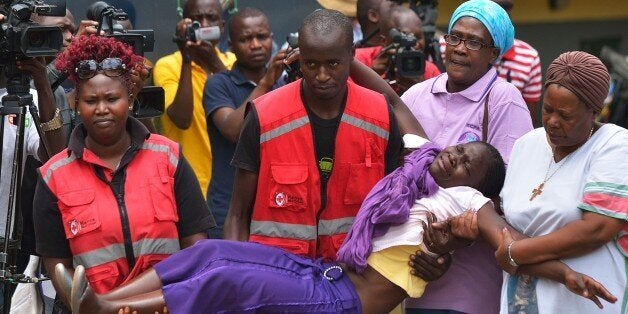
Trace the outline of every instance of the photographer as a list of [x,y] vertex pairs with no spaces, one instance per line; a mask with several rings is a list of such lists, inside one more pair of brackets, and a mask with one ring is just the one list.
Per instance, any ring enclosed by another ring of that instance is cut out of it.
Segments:
[[[127,17],[127,11],[134,12],[134,7],[126,5],[124,10],[116,8],[104,1],[98,1],[91,4],[88,8],[86,13],[88,20],[81,20],[77,36],[93,34],[100,36],[116,36],[120,35],[124,36],[134,29],[131,16]],[[146,83],[150,85],[152,79],[150,75],[153,64],[151,61],[144,57],[145,47],[142,47],[141,55],[144,59],[142,64],[135,69],[131,69],[132,89],[132,93],[136,106],[139,94]],[[151,133],[158,133],[152,118],[138,118],[139,121],[146,126]],[[106,12],[113,12],[125,16],[121,19],[114,19],[109,22]],[[125,40],[115,37],[124,43],[130,44]],[[99,27],[102,28],[99,34],[97,34]],[[119,1],[108,1],[115,4]],[[139,42],[133,42],[133,44],[139,45]],[[100,21],[104,24],[100,27]],[[145,38],[141,43],[144,45]],[[122,1],[123,6],[126,2]]]
[[183,40],[192,21],[198,21],[202,28],[217,26],[222,34],[224,26],[223,13],[220,1],[216,0],[188,0],[183,7],[183,15],[184,19],[178,22],[176,27],[179,51],[158,60],[154,69],[154,80],[156,85],[165,88],[165,104],[166,112],[162,115],[161,120],[164,135],[182,145],[184,154],[192,166],[205,196],[211,176],[212,159],[205,114],[202,103],[203,87],[208,77],[214,74],[231,68],[236,59],[232,53],[222,54],[217,48],[219,38],[215,38],[212,42]]
[[[60,122],[59,112],[55,110],[55,100],[47,78],[44,57],[26,58],[21,60],[7,59],[6,64],[2,64],[0,71],[0,98],[7,95],[7,86],[8,74],[15,75],[16,70],[31,76],[35,89],[29,89],[34,104],[39,110],[39,121],[44,127],[44,137],[40,138],[32,117],[28,111],[25,116],[23,146],[24,150],[22,163],[23,169],[26,156],[30,156],[42,161],[46,161],[50,155],[61,151],[65,144],[63,131]],[[11,189],[11,179],[12,165],[15,158],[14,153],[17,133],[17,117],[13,114],[9,114],[2,117],[4,121],[1,171],[2,175],[0,182],[0,195],[5,196],[0,198],[0,236],[4,237],[9,204],[9,196]],[[0,286],[0,312],[5,302],[3,294],[4,282]],[[45,153],[44,145],[40,145],[40,141],[46,141],[50,151]],[[0,23],[5,23],[5,16],[0,13]],[[3,101],[3,106],[7,105]],[[20,186],[21,182],[16,182]]]
[[[426,79],[438,76],[440,72],[435,64],[422,58],[417,58],[420,62],[424,62],[424,74],[411,77],[405,76],[402,71],[396,67],[395,60],[401,51],[415,51],[422,52],[425,44],[423,33],[421,20],[413,10],[405,7],[393,4],[389,11],[382,10],[381,20],[379,25],[382,32],[380,36],[381,46],[356,49],[355,59],[368,66],[387,79],[399,95],[403,94],[409,87]],[[407,42],[415,41],[414,45],[410,47],[404,47],[399,41]],[[393,37],[391,33],[392,28],[401,33]]]
[[356,7],[356,13],[363,37],[359,42],[358,48],[365,47],[375,47],[380,45],[380,38],[376,35],[381,34],[379,27],[379,24],[382,14],[386,14],[392,4],[394,6],[394,2],[386,0],[357,0]]
[[[236,55],[238,60],[231,71],[219,73],[208,79],[204,89],[203,102],[207,119],[207,129],[212,149],[212,176],[207,197],[207,201],[217,222],[218,228],[210,230],[210,238],[222,238],[222,230],[232,194],[235,168],[229,164],[233,156],[243,122],[245,109],[248,102],[274,89],[284,85],[284,81],[280,77],[283,71],[285,52],[281,51],[272,57],[272,45],[273,35],[269,21],[266,15],[258,9],[246,7],[241,9],[231,18],[229,26],[229,47]],[[270,67],[265,66],[270,62]]]

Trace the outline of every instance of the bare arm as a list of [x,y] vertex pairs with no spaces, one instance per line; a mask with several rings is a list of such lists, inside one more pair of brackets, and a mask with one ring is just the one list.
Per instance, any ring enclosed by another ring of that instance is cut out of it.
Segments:
[[495,211],[494,207],[487,204],[481,208],[477,213],[477,222],[479,230],[483,238],[495,249],[501,245],[503,241],[502,231],[505,227],[512,234],[514,239],[517,240],[527,238],[527,236],[512,227]]
[[[48,122],[54,118],[56,109],[54,96],[47,78],[45,66],[45,61],[41,58],[33,58],[28,60],[18,61],[18,69],[27,72],[32,76],[38,97],[38,104],[40,123]],[[43,162],[47,161],[49,157],[61,151],[65,148],[65,135],[62,127],[55,130],[44,132],[41,140],[46,142],[50,151],[46,153],[44,145],[40,145],[38,153],[39,159]]]
[[[191,125],[193,109],[192,77],[191,73],[192,69],[192,61],[202,67],[208,75],[227,69],[219,58],[212,44],[204,42],[187,42],[179,42],[178,46],[182,56],[182,62],[180,70],[180,77],[174,99],[166,111],[166,113],[173,123],[180,129],[188,129]],[[185,27],[193,22],[189,19],[183,19],[177,23],[176,29],[179,38],[184,38]]]
[[198,241],[200,240],[207,239],[207,234],[205,233],[198,233],[182,238],[180,238],[180,245],[181,249],[184,249],[192,245]]
[[250,220],[255,199],[257,187],[258,173],[253,172],[237,168],[234,183],[234,189],[224,227],[224,239],[242,241],[248,241],[250,229]]
[[[604,307],[598,299],[601,298],[609,302],[614,303],[617,299],[602,285],[592,278],[580,273],[574,271],[565,264],[557,260],[549,260],[539,263],[514,267],[509,263],[510,259],[507,250],[507,245],[514,241],[512,233],[519,239],[531,239],[509,226],[503,218],[497,214],[493,207],[488,204],[479,209],[478,214],[469,213],[469,212],[450,220],[452,226],[452,230],[458,230],[453,234],[460,235],[473,235],[475,230],[480,229],[483,237],[496,249],[496,260],[502,269],[512,274],[516,272],[527,275],[549,279],[564,284],[571,292],[591,300],[600,308]],[[474,222],[476,222],[477,228],[473,227]],[[456,234],[462,231],[464,231],[463,234]]]
[[247,103],[270,91],[280,76],[283,70],[283,60],[285,57],[285,51],[280,51],[273,59],[270,67],[246,100],[236,109],[229,107],[222,107],[214,111],[211,115],[212,122],[224,137],[232,143],[236,143],[238,139],[244,120],[244,115]]
[[192,90],[191,67],[191,61],[183,60],[181,67],[180,78],[174,99],[171,105],[167,108],[166,113],[172,122],[180,129],[188,129],[191,125],[193,109],[193,95]]
[[618,299],[601,284],[594,279],[586,275],[577,272],[573,270],[565,264],[559,261],[553,260],[537,264],[521,266],[518,272],[532,276],[546,278],[561,283],[571,292],[578,295],[589,299],[593,302],[602,310],[603,306],[599,298],[601,298],[611,303],[615,303]]
[[614,239],[624,226],[626,221],[599,214],[592,212],[585,211],[582,216],[582,219],[573,221],[561,228],[546,235],[519,240],[514,243],[511,248],[511,254],[513,259],[519,264],[532,264],[549,260],[580,256],[589,253]]
[[528,108],[530,112],[531,119],[534,127],[538,127],[542,126],[541,122],[539,121],[538,112],[539,103],[537,102],[526,102]]
[[352,80],[359,85],[381,93],[387,96],[391,103],[402,135],[410,133],[410,134],[414,134],[427,138],[427,135],[415,117],[402,100],[386,81],[381,78],[378,74],[368,67],[358,61],[353,60],[350,67],[350,75]]

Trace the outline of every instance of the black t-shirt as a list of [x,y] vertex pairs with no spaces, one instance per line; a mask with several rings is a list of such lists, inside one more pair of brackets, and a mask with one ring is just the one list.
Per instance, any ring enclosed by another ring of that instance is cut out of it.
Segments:
[[[37,253],[44,257],[63,258],[72,257],[68,241],[66,237],[60,212],[57,205],[57,199],[44,182],[38,171],[38,183],[35,191],[34,208],[34,215],[39,217],[38,221],[44,221],[48,223],[35,223],[35,229],[37,241],[36,246]],[[196,191],[190,188],[192,182],[197,180],[189,163],[181,155],[174,178],[176,203],[178,210],[179,220],[176,224],[178,232],[180,238],[203,232],[215,227],[215,223],[200,190]]]
[[[250,103],[244,122],[232,163],[234,167],[257,173],[259,172],[260,162],[260,128],[258,116],[254,105]],[[321,178],[325,178],[325,175],[321,168],[326,169],[325,165],[333,161],[336,134],[345,104],[337,117],[332,119],[323,119],[319,117],[310,110],[307,103],[306,108],[310,122],[312,126],[317,161]],[[400,153],[402,146],[402,138],[391,106],[388,103],[388,109],[390,125],[390,133],[385,154],[385,173],[388,174],[398,167],[398,162]],[[321,180],[322,187],[320,191],[324,191],[326,182],[325,180]],[[321,194],[325,197],[326,193]],[[323,198],[323,207],[325,199]]]
[[[193,170],[181,153],[174,176],[174,191],[179,220],[176,224],[179,236],[181,238],[206,231],[216,226],[214,219],[203,196],[199,185]],[[72,257],[68,241],[66,237],[60,212],[57,203],[57,199],[38,172],[37,184],[35,192],[33,213],[35,222],[36,252],[44,257],[63,258]],[[126,175],[126,165],[132,161],[144,140],[149,134],[145,127],[137,120],[130,117],[126,127],[131,134],[133,145],[124,155],[120,164],[120,170],[112,177],[111,184],[116,191],[123,189]],[[85,129],[81,124],[74,131],[69,146],[72,151],[82,155],[84,145]],[[92,169],[98,177],[103,178],[103,168],[95,165]]]

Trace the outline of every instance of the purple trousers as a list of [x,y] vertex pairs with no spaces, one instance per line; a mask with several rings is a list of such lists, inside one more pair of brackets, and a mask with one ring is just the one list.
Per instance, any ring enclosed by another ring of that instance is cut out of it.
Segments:
[[173,255],[155,266],[156,271],[163,284],[163,291],[166,303],[171,313],[280,313],[284,312],[299,313],[361,313],[361,306],[359,298],[352,283],[336,263],[327,263],[298,256],[279,249],[255,243],[220,240],[202,240],[192,246]]

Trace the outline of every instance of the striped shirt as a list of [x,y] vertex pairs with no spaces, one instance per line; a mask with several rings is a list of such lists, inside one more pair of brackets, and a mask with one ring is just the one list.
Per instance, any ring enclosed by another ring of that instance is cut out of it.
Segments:
[[[515,38],[513,47],[505,53],[499,61],[495,65],[500,77],[516,86],[521,93],[526,103],[535,103],[540,100],[542,91],[542,77],[540,57],[537,51],[527,43]],[[442,36],[439,41],[441,52],[441,56],[445,61],[445,50],[446,44]]]

